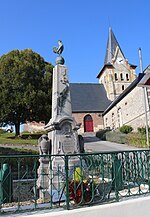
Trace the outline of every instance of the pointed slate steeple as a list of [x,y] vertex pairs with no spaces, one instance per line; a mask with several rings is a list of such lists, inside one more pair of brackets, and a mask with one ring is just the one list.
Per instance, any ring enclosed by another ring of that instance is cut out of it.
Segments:
[[117,97],[135,80],[136,76],[135,70],[136,66],[128,63],[128,61],[125,57],[115,36],[111,28],[109,28],[109,32],[105,57],[104,61],[104,65],[97,77],[99,79],[99,83],[103,84],[105,88],[107,93],[107,97],[111,100],[113,100]]
[[[113,58],[115,54],[116,49],[118,46],[121,51],[121,49],[117,40],[110,26],[109,30],[109,34],[107,44],[106,54],[105,56],[104,65],[111,64]],[[123,52],[122,53],[123,55]]]

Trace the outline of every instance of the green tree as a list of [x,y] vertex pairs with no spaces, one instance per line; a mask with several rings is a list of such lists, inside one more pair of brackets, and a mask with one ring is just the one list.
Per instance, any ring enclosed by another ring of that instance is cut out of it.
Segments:
[[51,110],[51,102],[52,80],[52,72],[53,66],[49,63],[45,61],[40,55],[34,52],[30,49],[26,49],[24,50],[14,50],[5,55],[1,56],[0,61],[0,122],[11,123],[15,125],[16,136],[20,134],[20,124],[26,121],[43,121],[47,122],[50,118]]

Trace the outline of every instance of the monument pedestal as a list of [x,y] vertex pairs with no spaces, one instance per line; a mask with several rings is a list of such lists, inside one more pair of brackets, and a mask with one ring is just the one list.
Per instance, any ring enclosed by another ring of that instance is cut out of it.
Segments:
[[[51,141],[52,147],[52,154],[55,155],[63,155],[79,153],[79,146],[78,135],[77,131],[79,127],[72,116],[71,100],[70,95],[68,76],[68,70],[66,66],[62,65],[56,65],[54,69],[53,70],[53,81],[52,104],[52,117],[49,122],[45,128],[48,132],[48,136]],[[59,181],[61,182],[65,181],[65,159],[61,157],[58,156],[53,159],[52,165],[53,181],[55,188],[57,188],[59,184],[58,181],[58,172],[63,175],[61,176],[63,177],[59,177]],[[75,167],[80,165],[79,164],[79,159],[73,156],[69,159],[68,164],[68,170],[69,170],[68,174],[71,178],[72,174],[71,174]]]
[[79,146],[77,130],[79,129],[79,127],[72,116],[71,100],[70,95],[68,76],[68,70],[66,66],[62,65],[56,65],[54,69],[53,70],[53,82],[52,103],[52,117],[49,122],[46,126],[45,128],[48,132],[48,136],[52,143],[52,154],[68,154],[79,153]]

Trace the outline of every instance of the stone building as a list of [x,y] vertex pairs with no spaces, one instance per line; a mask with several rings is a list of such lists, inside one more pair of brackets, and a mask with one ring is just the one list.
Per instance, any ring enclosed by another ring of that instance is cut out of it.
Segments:
[[[127,89],[114,100],[103,113],[104,121],[104,127],[106,128],[108,127],[112,129],[116,129],[122,126],[123,125],[128,125],[132,126],[135,131],[136,131],[138,127],[144,127],[145,125],[145,112],[144,91],[142,87],[138,86],[140,81],[144,76],[144,74],[139,74],[137,78],[133,81],[131,85],[127,87]],[[148,121],[150,121],[149,118],[150,114],[148,101],[146,99],[146,108],[148,116]],[[149,93],[149,90],[147,90],[147,93]]]
[[[106,90],[108,98],[113,101],[112,102],[103,113],[104,123],[104,128],[108,127],[112,129],[116,129],[124,125],[128,125],[132,126],[135,131],[136,131],[138,127],[145,127],[145,113],[147,112],[148,121],[150,125],[150,89],[148,85],[145,93],[143,89],[139,84],[141,80],[150,73],[150,67],[146,68],[143,73],[141,73],[136,77],[135,71],[136,65],[129,64],[122,51],[111,29],[109,29],[109,35],[106,54],[104,66],[98,75],[99,82],[103,84]],[[145,102],[146,104],[146,112],[145,109]]]

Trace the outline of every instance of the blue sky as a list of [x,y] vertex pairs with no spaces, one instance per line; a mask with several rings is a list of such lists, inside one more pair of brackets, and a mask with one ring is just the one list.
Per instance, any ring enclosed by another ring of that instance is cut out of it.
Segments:
[[70,82],[98,82],[96,77],[103,65],[104,61],[109,26],[111,26],[125,56],[130,63],[137,65],[137,74],[139,71],[139,61],[138,50],[140,46],[142,48],[143,62],[143,68],[150,64],[149,53],[150,55],[150,30],[149,26],[150,22],[150,0],[106,0],[108,1],[100,0],[0,0],[0,24],[1,28],[0,39],[0,56],[7,53],[12,50],[30,48],[41,55],[45,60],[55,64],[56,55],[52,52],[52,48],[57,45],[58,38],[63,41],[65,48],[63,54],[64,57],[69,70],[69,78]]

